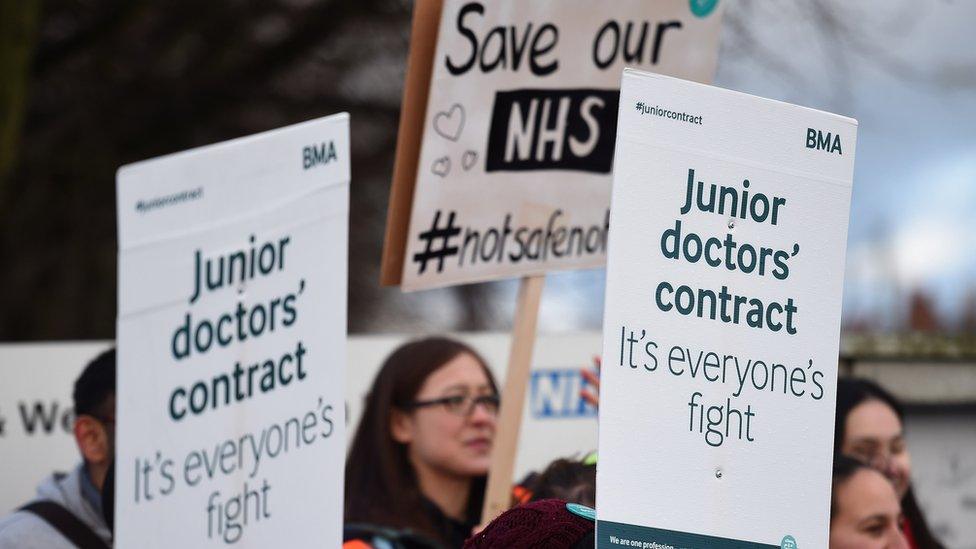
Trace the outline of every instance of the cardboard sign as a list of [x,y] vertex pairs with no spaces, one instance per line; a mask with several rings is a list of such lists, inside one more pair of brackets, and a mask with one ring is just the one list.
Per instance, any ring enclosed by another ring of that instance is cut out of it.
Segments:
[[849,118],[658,75],[626,70],[622,82],[614,179],[606,299],[599,435],[598,494],[598,547],[827,547],[835,398],[842,290],[857,124]]
[[344,399],[349,161],[348,116],[343,114],[123,167],[118,173],[119,267],[116,536],[118,546],[165,547],[240,546],[338,547],[341,541],[344,453]]
[[468,0],[418,1],[416,9],[384,252],[383,281],[410,290],[603,265],[605,260],[610,189],[620,72],[625,64],[700,81],[710,81],[715,70],[722,8],[715,2],[619,0],[608,10],[607,5],[586,0],[481,2]]

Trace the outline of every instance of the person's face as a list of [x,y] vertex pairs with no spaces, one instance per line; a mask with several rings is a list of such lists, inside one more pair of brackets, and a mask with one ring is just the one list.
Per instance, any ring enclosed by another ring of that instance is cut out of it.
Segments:
[[869,399],[854,407],[848,415],[845,425],[845,433],[841,450],[843,454],[859,459],[884,472],[891,479],[900,500],[908,490],[910,478],[911,461],[905,442],[902,424],[895,412],[885,403],[876,399]]
[[835,488],[835,503],[837,507],[830,524],[829,545],[830,549],[903,549],[909,547],[899,527],[901,516],[899,500],[890,482],[875,470],[865,468],[859,470],[845,482]]
[[408,413],[397,412],[394,416],[391,427],[394,439],[409,446],[410,458],[415,467],[421,466],[438,473],[458,477],[472,477],[486,474],[489,468],[491,448],[496,426],[496,408],[492,405],[480,403],[472,407],[472,399],[479,396],[491,396],[495,393],[487,376],[477,359],[468,353],[462,353],[431,374],[426,380],[415,398],[418,403],[450,397],[465,397],[462,407],[443,404],[419,407]]
[[106,413],[92,415],[82,414],[75,418],[74,427],[74,433],[77,445],[84,461],[89,465],[92,475],[92,480],[97,489],[101,489],[105,471],[114,458],[115,450],[115,397],[113,394],[106,403]]

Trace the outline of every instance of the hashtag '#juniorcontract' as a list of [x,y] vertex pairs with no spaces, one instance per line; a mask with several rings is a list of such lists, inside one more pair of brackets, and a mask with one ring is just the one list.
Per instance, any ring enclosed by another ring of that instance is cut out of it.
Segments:
[[[458,247],[451,245],[452,239],[461,233],[461,229],[455,225],[455,211],[449,213],[445,227],[440,227],[441,211],[437,210],[434,216],[431,228],[419,234],[419,239],[425,242],[426,246],[423,252],[414,253],[413,260],[419,264],[419,275],[426,271],[428,260],[438,260],[437,272],[442,272],[444,264],[444,259],[458,254]],[[440,245],[435,248],[435,243]]]

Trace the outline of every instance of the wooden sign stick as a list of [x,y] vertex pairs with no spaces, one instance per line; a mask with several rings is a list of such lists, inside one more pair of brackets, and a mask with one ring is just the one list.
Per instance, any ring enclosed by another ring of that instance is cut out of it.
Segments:
[[545,275],[532,275],[521,278],[516,310],[507,372],[502,397],[496,434],[494,440],[481,523],[486,524],[510,507],[514,467],[527,385],[536,336],[536,327]]

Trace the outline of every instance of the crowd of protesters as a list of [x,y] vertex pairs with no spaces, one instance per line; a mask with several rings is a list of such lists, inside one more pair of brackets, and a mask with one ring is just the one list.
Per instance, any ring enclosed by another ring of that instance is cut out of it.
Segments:
[[[365,409],[349,449],[345,475],[345,549],[541,548],[593,548],[595,532],[596,455],[578,459],[558,459],[541,472],[531,474],[512,489],[512,507],[487,525],[479,525],[500,396],[489,366],[472,347],[445,337],[433,337],[404,343],[385,360],[366,398]],[[855,548],[926,549],[942,547],[928,526],[912,490],[910,454],[905,441],[903,409],[896,399],[877,384],[863,379],[838,379],[829,539],[831,549]],[[0,521],[0,548],[112,547],[116,351],[108,350],[90,362],[75,383],[73,394],[75,414],[73,432],[82,460],[69,474],[56,473],[39,485],[36,498]],[[598,394],[591,392],[583,396],[598,405]],[[585,375],[598,388],[598,378],[589,371]]]

